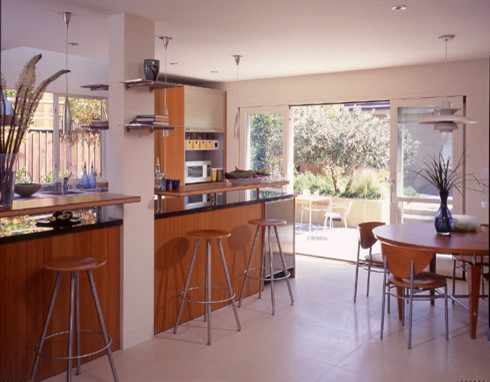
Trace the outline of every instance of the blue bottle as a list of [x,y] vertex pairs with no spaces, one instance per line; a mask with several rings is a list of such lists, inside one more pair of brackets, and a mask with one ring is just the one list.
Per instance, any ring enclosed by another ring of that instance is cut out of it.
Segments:
[[88,179],[88,188],[95,188],[96,186],[96,178],[93,167],[93,163],[91,166],[91,171],[90,175]]
[[88,188],[89,186],[89,178],[87,174],[86,163],[84,163],[84,168],[81,183],[83,188]]

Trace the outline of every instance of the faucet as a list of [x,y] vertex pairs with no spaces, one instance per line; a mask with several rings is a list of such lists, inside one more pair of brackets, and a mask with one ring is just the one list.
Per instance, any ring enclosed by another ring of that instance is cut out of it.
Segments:
[[72,172],[70,172],[69,175],[64,177],[63,180],[63,185],[62,194],[66,194],[68,191],[68,181],[72,174]]

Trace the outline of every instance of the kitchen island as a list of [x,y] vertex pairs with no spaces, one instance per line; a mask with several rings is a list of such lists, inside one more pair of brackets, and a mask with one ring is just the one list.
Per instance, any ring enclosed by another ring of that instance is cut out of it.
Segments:
[[[286,219],[287,225],[279,228],[279,233],[288,268],[294,275],[294,196],[277,190],[259,191],[252,184],[248,190],[232,191],[216,194],[212,201],[208,194],[173,197],[165,197],[155,215],[155,308],[154,328],[155,334],[170,328],[175,324],[182,290],[189,267],[195,242],[185,236],[188,231],[203,229],[216,229],[230,231],[232,236],[222,242],[233,288],[238,297],[241,291],[243,276],[252,247],[256,227],[247,223],[251,219],[274,218]],[[204,247],[201,243],[190,286],[204,285]],[[186,304],[182,314],[181,322],[185,322],[203,314],[203,304]],[[213,275],[213,286],[226,286],[225,279],[221,271],[216,271]],[[258,282],[249,282],[244,296],[249,296],[258,292]],[[220,266],[217,244],[212,242],[213,265]],[[220,299],[226,297],[226,292],[220,289],[213,289],[213,299]],[[203,291],[194,291],[193,299],[203,299]],[[257,243],[256,254],[262,251],[262,239]],[[253,266],[258,267],[260,263],[260,256],[255,256]],[[214,304],[213,309],[221,308],[224,304]],[[273,239],[273,251],[278,250]],[[197,203],[193,198],[198,197]]]
[[[51,258],[66,256],[89,256],[108,261],[105,266],[94,270],[94,276],[104,317],[109,334],[112,338],[112,350],[120,348],[120,238],[123,220],[104,218],[94,210],[105,206],[138,202],[140,197],[105,193],[91,193],[56,197],[43,195],[14,201],[13,209],[0,209],[0,284],[0,304],[2,311],[0,318],[0,381],[28,381],[35,355],[35,345],[39,341],[57,273],[44,269],[44,263]],[[50,333],[67,330],[68,321],[69,277],[63,277],[49,329]],[[81,274],[80,283],[81,327],[98,330],[98,321],[86,276]],[[38,227],[35,222],[42,217],[28,215],[75,209],[74,216],[80,219],[80,223],[72,226],[58,227]],[[66,369],[66,361],[42,358],[37,376],[43,379]],[[66,339],[62,336],[49,341],[45,347],[47,353],[57,355],[66,354]],[[82,353],[101,347],[103,340],[91,334],[82,337]]]

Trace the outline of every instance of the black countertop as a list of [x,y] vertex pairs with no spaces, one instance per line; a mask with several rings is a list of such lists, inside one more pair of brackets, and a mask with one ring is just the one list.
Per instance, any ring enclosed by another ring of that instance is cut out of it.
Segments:
[[278,191],[259,191],[258,197],[255,189],[250,190],[238,191],[232,191],[216,194],[216,200],[213,200],[212,194],[208,194],[185,197],[164,197],[161,201],[160,210],[155,209],[155,219],[165,218],[215,210],[259,203],[264,203],[294,198],[294,195]]
[[81,223],[63,227],[40,227],[36,225],[37,220],[43,220],[52,214],[33,216],[27,216],[29,215],[7,218],[0,219],[0,244],[8,243],[12,242],[64,234],[114,226],[122,225],[123,221],[122,219],[107,218],[97,221],[94,210],[74,210],[74,217],[80,218]]

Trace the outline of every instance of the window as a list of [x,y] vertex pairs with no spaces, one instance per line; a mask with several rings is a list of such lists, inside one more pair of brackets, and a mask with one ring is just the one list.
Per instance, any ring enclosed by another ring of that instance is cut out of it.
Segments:
[[[42,98],[34,115],[32,125],[26,135],[19,151],[17,167],[18,174],[26,176],[31,181],[37,183],[50,183],[72,172],[72,179],[81,179],[85,163],[89,172],[90,166],[94,164],[94,171],[97,177],[103,176],[102,169],[102,158],[103,134],[99,131],[90,131],[81,127],[95,120],[107,119],[107,100],[91,98],[70,98],[73,126],[73,133],[69,136],[63,136],[60,132],[63,110],[64,98],[52,93],[45,93]],[[54,129],[55,125],[59,129]]]

